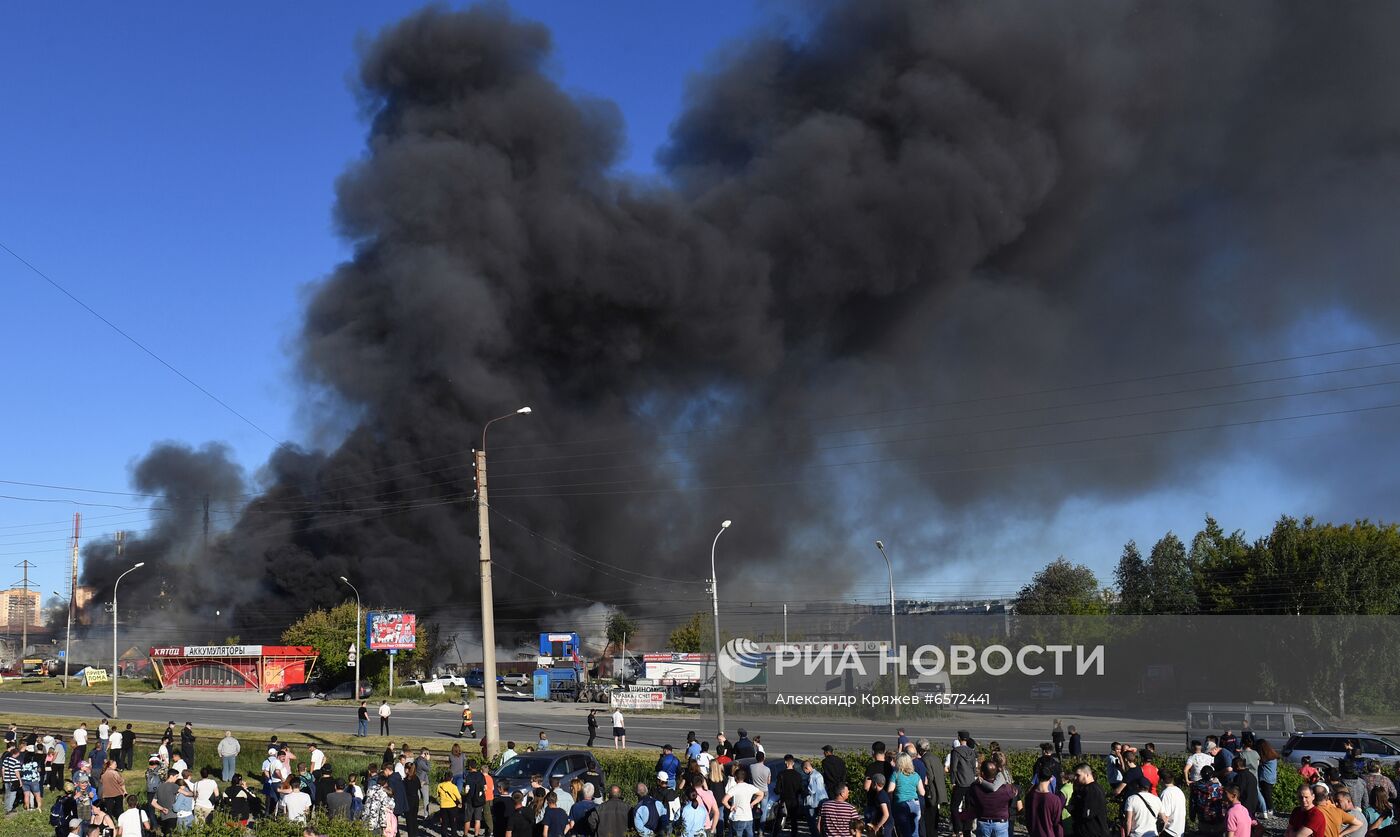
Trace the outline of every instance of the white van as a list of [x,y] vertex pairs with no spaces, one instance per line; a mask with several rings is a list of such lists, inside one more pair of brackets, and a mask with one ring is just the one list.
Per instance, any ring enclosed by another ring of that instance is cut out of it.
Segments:
[[1259,701],[1248,702],[1189,703],[1186,710],[1186,739],[1188,751],[1192,740],[1201,740],[1210,735],[1220,735],[1226,728],[1238,735],[1247,720],[1256,737],[1268,739],[1277,748],[1295,733],[1321,730],[1325,727],[1316,718],[1317,713],[1306,706]]

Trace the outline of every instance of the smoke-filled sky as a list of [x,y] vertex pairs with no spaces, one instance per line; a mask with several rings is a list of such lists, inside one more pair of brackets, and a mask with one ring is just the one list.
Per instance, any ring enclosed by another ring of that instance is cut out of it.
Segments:
[[[1384,39],[1400,11],[1379,2],[1326,10],[1276,4],[1208,4],[831,2],[800,8],[756,29],[748,13],[720,29],[671,100],[629,100],[565,71],[571,31],[498,6],[422,11],[367,35],[333,72],[350,74],[338,120],[357,114],[360,145],[340,152],[329,209],[341,250],[281,284],[301,288],[297,306],[272,327],[267,313],[218,305],[240,285],[195,271],[165,289],[180,305],[145,331],[167,357],[291,444],[269,456],[227,412],[148,433],[125,479],[167,509],[137,544],[161,571],[131,578],[137,597],[160,589],[192,611],[218,600],[246,628],[345,595],[336,577],[352,575],[370,599],[418,609],[471,607],[476,532],[468,462],[484,421],[529,403],[536,411],[491,429],[493,525],[503,618],[517,624],[596,599],[634,607],[701,596],[708,542],[727,517],[721,589],[734,599],[851,599],[883,586],[871,540],[889,543],[907,596],[1007,593],[1059,552],[1107,572],[1122,541],[1192,531],[1206,511],[1259,535],[1277,513],[1393,517],[1400,346],[1336,352],[1395,342],[1400,299],[1395,290],[1399,60]],[[104,416],[137,378],[164,404],[198,397],[148,359],[133,356],[111,388],[87,379],[74,405],[86,434],[102,441]],[[270,161],[295,104],[273,74],[261,95],[278,104],[238,128]],[[223,208],[211,161],[178,175],[194,205]],[[273,382],[264,398],[239,398],[203,355]],[[628,117],[659,112],[669,129],[639,149]],[[117,570],[106,544],[89,544],[88,578],[101,585]],[[216,530],[206,554],[195,506],[209,496]],[[258,249],[231,212],[226,247]],[[263,179],[268,195],[308,201],[296,184]],[[106,273],[94,286],[143,288],[141,277]],[[118,488],[120,476],[85,471],[77,485]],[[79,334],[106,341],[93,323],[68,310]]]

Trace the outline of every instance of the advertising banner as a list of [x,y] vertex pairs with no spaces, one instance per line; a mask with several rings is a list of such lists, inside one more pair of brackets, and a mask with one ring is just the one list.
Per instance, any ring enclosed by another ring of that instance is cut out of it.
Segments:
[[367,616],[367,646],[371,651],[386,650],[413,650],[416,644],[416,614],[397,611],[370,611]]
[[659,691],[626,691],[614,690],[611,694],[611,708],[626,710],[651,709],[660,709],[664,707],[665,692]]
[[110,682],[107,670],[103,669],[87,668],[83,670],[82,675],[87,686],[99,683],[106,683]]

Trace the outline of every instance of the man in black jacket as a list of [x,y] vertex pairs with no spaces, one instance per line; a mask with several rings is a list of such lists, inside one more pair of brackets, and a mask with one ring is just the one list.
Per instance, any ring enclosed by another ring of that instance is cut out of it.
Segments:
[[830,745],[825,745],[822,749],[823,757],[821,763],[821,773],[826,790],[827,798],[835,798],[835,791],[837,786],[845,782],[847,777],[847,767],[844,761],[834,753],[834,748]]
[[792,835],[796,837],[806,782],[795,767],[795,757],[790,753],[783,757],[784,767],[773,781],[778,808],[773,812],[772,834],[776,837],[780,834],[784,822],[786,822]]
[[925,795],[923,799],[923,815],[920,820],[923,837],[934,837],[938,834],[940,815],[940,806],[949,802],[943,762],[932,750],[928,738],[922,738],[917,743],[917,752],[925,767]]
[[1240,802],[1251,813],[1260,810],[1260,791],[1257,777],[1247,769],[1247,765],[1243,757],[1236,756],[1233,762],[1233,770],[1227,784],[1239,788]]
[[963,835],[970,835],[975,817],[972,812],[963,810],[972,785],[978,780],[977,753],[970,745],[971,737],[967,731],[958,731],[957,737],[958,741],[951,751],[950,764],[952,826]]
[[753,743],[748,736],[747,730],[743,728],[739,728],[737,732],[739,737],[734,744],[733,751],[733,759],[737,761],[745,759],[753,759],[756,755],[756,749]]
[[1109,829],[1107,817],[1107,801],[1102,789],[1095,780],[1092,768],[1088,764],[1082,763],[1075,768],[1076,787],[1069,803],[1070,813],[1075,837],[1109,837]]
[[182,756],[187,765],[192,769],[195,761],[195,736],[193,732],[192,723],[187,721],[184,726],[180,734]]

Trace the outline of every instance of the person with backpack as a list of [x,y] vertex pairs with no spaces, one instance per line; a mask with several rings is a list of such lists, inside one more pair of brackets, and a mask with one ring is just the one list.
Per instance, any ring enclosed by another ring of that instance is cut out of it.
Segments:
[[[466,772],[463,777],[463,790],[464,834],[480,835],[485,808],[487,803],[486,778],[480,769],[479,763],[474,759],[469,759],[466,763]],[[562,823],[555,837],[560,837],[563,829]]]
[[389,790],[389,781],[387,776],[382,774],[375,778],[367,794],[361,821],[370,832],[377,837],[395,837],[397,833],[397,819],[394,813],[394,802]]
[[160,768],[160,763],[158,757],[152,756],[149,761],[144,777],[144,785],[146,793],[146,802],[148,805],[154,802],[156,791],[158,790],[162,780]]
[[634,829],[640,837],[655,837],[662,829],[665,808],[663,803],[651,794],[646,783],[638,783],[636,787],[638,802],[633,811],[631,819]]
[[[77,813],[77,790],[73,792],[61,795],[55,799],[51,806],[49,814],[49,821],[54,830],[55,837],[60,837],[67,834],[69,822],[75,818]],[[0,813],[0,817],[4,817],[6,813]]]

